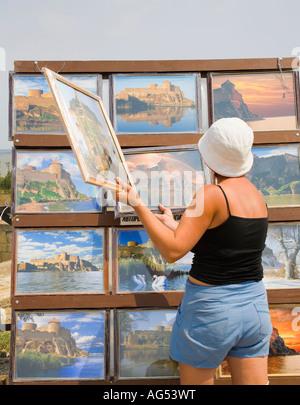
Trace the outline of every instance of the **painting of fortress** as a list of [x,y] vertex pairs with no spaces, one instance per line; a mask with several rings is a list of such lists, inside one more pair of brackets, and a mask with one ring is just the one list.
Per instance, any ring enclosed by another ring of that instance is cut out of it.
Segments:
[[83,181],[74,156],[72,152],[39,152],[17,152],[17,159],[16,190],[16,211],[21,212],[46,212],[53,211],[57,212],[96,211],[100,210],[96,197],[98,189],[90,185],[86,185]]
[[18,230],[16,237],[17,253],[16,268],[17,274],[16,291],[20,294],[45,293],[78,293],[82,292],[93,293],[103,293],[104,289],[104,273],[103,269],[104,265],[103,255],[104,243],[103,229],[86,229],[78,230],[74,229],[54,230]]
[[120,377],[133,378],[150,377],[174,377],[179,375],[178,363],[172,361],[169,357],[169,346],[172,329],[176,314],[176,310],[155,310],[125,311],[119,311],[119,327],[120,349]]
[[114,86],[115,128],[117,133],[181,132],[197,132],[197,88],[195,75],[157,75],[151,76],[143,75],[139,76],[135,75],[114,75]]
[[251,128],[255,131],[282,130],[289,130],[298,128],[296,116],[296,111],[294,81],[293,73],[284,73],[284,82],[280,74],[274,73],[264,73],[256,74],[232,74],[212,75],[213,118],[214,122],[220,118],[233,117],[238,117],[246,121]]
[[[75,312],[37,313],[18,313],[15,347],[15,367],[14,378],[18,380],[23,379],[46,379],[103,378],[104,370],[104,362],[103,358],[104,348],[104,312],[101,311],[93,313],[92,311],[80,312]],[[89,325],[84,327],[84,323],[89,323]],[[73,332],[76,325],[76,333]],[[93,340],[87,338],[93,336]],[[85,341],[89,343],[82,343]]]
[[[64,134],[65,130],[55,101],[49,88],[45,77],[41,75],[13,75],[13,85],[14,133],[33,133]],[[98,93],[97,75],[82,75],[72,76],[68,75],[68,79],[80,85],[84,88],[96,94]]]

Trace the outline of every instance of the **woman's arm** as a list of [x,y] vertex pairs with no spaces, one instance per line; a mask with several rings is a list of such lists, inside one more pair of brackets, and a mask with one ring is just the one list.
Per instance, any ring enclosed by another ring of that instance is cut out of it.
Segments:
[[205,186],[197,191],[192,202],[183,215],[176,229],[172,230],[165,225],[146,207],[134,189],[119,180],[119,183],[124,190],[116,193],[117,200],[130,205],[134,208],[139,218],[153,243],[167,261],[170,263],[177,261],[191,250],[201,237],[209,226],[214,215],[214,205],[212,201],[210,189]]

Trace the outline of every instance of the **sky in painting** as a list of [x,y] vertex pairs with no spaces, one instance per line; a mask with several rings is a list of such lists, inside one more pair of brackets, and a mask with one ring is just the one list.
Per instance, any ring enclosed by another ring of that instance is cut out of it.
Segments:
[[252,149],[252,153],[258,157],[267,157],[279,155],[290,154],[296,156],[300,155],[299,154],[299,149],[298,145],[278,145],[280,146],[260,147],[256,147]]
[[271,318],[273,326],[278,329],[279,334],[284,340],[288,347],[295,349],[298,353],[300,350],[300,307],[288,307],[286,308],[277,308],[271,309]]
[[12,0],[8,1],[0,0],[0,149],[12,148],[12,143],[8,141],[8,73],[14,69],[14,60],[63,60],[172,60],[262,58],[289,57],[300,53],[299,20],[300,0],[293,0],[280,6],[272,0],[259,1],[213,0],[209,2],[202,0],[87,0],[83,2],[79,0]]
[[220,87],[225,81],[230,80],[235,86],[235,90],[242,94],[244,102],[246,103],[251,112],[257,114],[261,117],[292,116],[295,115],[295,107],[294,92],[293,77],[292,73],[286,73],[282,76],[278,74],[232,75],[217,76],[213,78],[213,88],[215,89]]
[[157,310],[147,310],[145,311],[126,311],[127,315],[134,321],[132,324],[132,330],[156,330],[156,326],[163,326],[167,328],[171,326],[175,320],[176,312],[175,310],[165,310],[161,311]]
[[64,251],[68,254],[78,256],[82,259],[89,261],[93,264],[103,269],[103,230],[85,230],[79,231],[75,230],[59,231],[18,231],[18,251],[17,255],[18,263],[22,262],[28,262],[32,259],[38,259],[53,258]]

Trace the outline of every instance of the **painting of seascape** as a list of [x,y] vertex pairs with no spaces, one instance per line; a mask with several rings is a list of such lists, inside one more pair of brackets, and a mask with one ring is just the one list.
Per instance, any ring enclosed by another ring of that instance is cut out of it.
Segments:
[[101,205],[102,189],[92,185],[84,183],[74,155],[72,151],[53,150],[26,151],[16,151],[15,212],[22,213],[62,213],[85,212],[101,212]]
[[169,345],[172,328],[177,311],[170,309],[168,310],[136,310],[128,311],[122,310],[118,311],[118,321],[120,348],[119,349],[119,378],[132,378],[179,377],[178,363],[171,360],[169,356]]
[[300,206],[300,174],[299,151],[299,145],[289,145],[280,145],[265,147],[254,147],[252,151],[254,158],[253,166],[247,177],[256,187],[260,191],[269,207],[282,206],[280,207],[291,206]]
[[[13,108],[13,133],[43,134],[64,134],[65,130],[55,101],[50,90],[45,76],[39,74],[33,75],[16,74],[12,76]],[[74,83],[95,94],[99,93],[98,83],[99,79],[99,75],[63,75]]]
[[193,74],[179,75],[174,74],[170,75],[165,74],[149,75],[120,75],[113,75],[113,81],[114,123],[114,127],[117,134],[160,133],[192,133],[197,132],[198,128],[197,75]]
[[126,292],[173,291],[181,291],[185,289],[186,279],[192,263],[193,255],[191,252],[175,263],[167,263],[163,257],[155,247],[144,229],[120,229],[118,232],[118,269],[117,273],[118,281],[118,292]]
[[68,293],[104,293],[104,263],[103,254],[104,244],[103,237],[104,231],[100,228],[98,229],[85,229],[77,230],[70,229],[58,230],[54,229],[50,230],[18,230],[16,240],[16,278],[16,294],[45,294]]
[[219,74],[212,75],[213,120],[215,121],[221,118],[232,117],[238,117],[246,121],[251,128],[255,131],[288,130],[294,130],[298,128],[296,109],[294,75],[291,71],[283,74],[275,73]]
[[14,364],[14,380],[52,380],[105,379],[105,311],[70,311],[42,312],[16,312],[16,334]]

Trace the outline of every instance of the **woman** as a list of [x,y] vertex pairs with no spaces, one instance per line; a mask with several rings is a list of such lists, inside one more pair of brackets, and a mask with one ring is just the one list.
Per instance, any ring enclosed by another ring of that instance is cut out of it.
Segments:
[[204,186],[197,191],[192,202],[183,215],[179,223],[175,222],[170,211],[161,206],[162,215],[155,216],[142,202],[134,189],[120,182],[123,188],[117,195],[117,199],[130,205],[134,208],[152,241],[168,262],[175,262],[190,251],[194,252],[193,262],[186,285],[186,289],[174,323],[170,345],[170,357],[179,363],[181,384],[213,384],[216,368],[226,359],[230,368],[233,384],[248,384],[263,385],[268,383],[267,364],[270,336],[272,329],[265,288],[262,282],[263,274],[261,256],[265,245],[268,223],[266,204],[259,192],[244,175],[252,169],[253,157],[251,152],[253,141],[253,132],[247,124],[238,118],[225,118],[215,122],[201,138],[198,145],[201,156],[207,166],[215,173],[217,184]]

